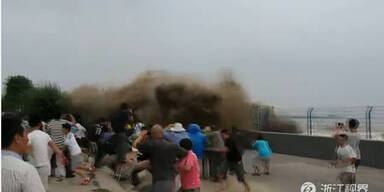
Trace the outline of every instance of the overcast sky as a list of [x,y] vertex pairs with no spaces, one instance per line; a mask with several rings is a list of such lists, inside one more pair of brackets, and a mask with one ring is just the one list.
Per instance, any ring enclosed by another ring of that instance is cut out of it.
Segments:
[[179,73],[191,73],[208,80],[213,79],[221,69],[231,69],[236,77],[247,90],[252,100],[280,107],[335,106],[357,106],[384,104],[384,21],[384,0],[2,0],[2,81],[8,76],[18,74],[27,76],[36,83],[55,82],[65,90],[69,90],[82,84],[118,85],[131,80],[137,75],[146,70],[164,70]]

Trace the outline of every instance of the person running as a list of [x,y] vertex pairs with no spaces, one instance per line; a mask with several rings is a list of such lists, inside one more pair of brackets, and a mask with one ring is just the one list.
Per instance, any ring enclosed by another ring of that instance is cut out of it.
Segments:
[[[53,119],[48,123],[47,127],[47,131],[48,135],[52,138],[52,140],[58,148],[62,151],[64,151],[64,136],[62,130],[62,126],[63,124],[68,122],[68,121],[61,119],[61,114],[62,113],[58,112],[54,115],[54,119]],[[65,167],[59,156],[56,153],[56,155],[52,157],[51,163],[53,171],[53,176],[54,174],[57,178],[58,176],[58,181],[62,181],[65,176],[66,176],[66,172]]]
[[2,124],[1,131],[1,142],[2,147],[1,164],[1,192],[45,192],[45,190],[37,171],[35,167],[28,163],[23,161],[21,155],[26,153],[28,150],[28,138],[26,130],[21,126],[21,119],[13,114],[3,114],[1,120]]
[[203,160],[204,152],[206,147],[207,141],[206,136],[201,133],[201,130],[199,125],[195,124],[190,124],[188,130],[187,129],[190,138],[191,138],[193,144],[193,148],[192,149],[198,158],[199,162],[199,165],[202,169],[203,165]]
[[359,128],[359,121],[356,119],[349,119],[348,121],[348,125],[350,132],[347,133],[348,137],[348,143],[353,149],[356,154],[357,158],[356,156],[355,168],[357,169],[359,167],[360,163],[361,155],[359,146],[360,144],[361,136],[357,131],[358,126]]
[[[171,124],[166,127],[164,131],[164,138],[170,142],[174,144],[179,145],[180,141],[185,138],[189,138],[188,132],[184,129],[182,124],[177,122],[173,123],[175,124]],[[176,181],[175,185],[175,189],[177,189],[181,187],[180,176],[181,175],[177,174],[175,180]]]
[[116,134],[121,134],[128,138],[133,134],[135,130],[130,126],[130,123],[133,118],[133,110],[128,108],[128,104],[126,103],[122,103],[120,106],[120,110],[115,114],[112,116],[111,120],[113,129]]
[[257,156],[255,161],[254,168],[255,172],[252,174],[255,176],[261,176],[260,171],[257,165],[259,162],[263,165],[265,174],[268,175],[270,174],[270,161],[272,153],[272,151],[267,141],[260,135],[259,135],[257,139],[252,145],[253,149],[257,150],[259,155]]
[[223,139],[222,135],[220,131],[216,126],[212,125],[211,124],[210,128],[212,131],[208,133],[207,134],[206,139],[207,137],[207,146],[205,150],[207,152],[206,155],[209,161],[209,166],[208,164],[209,170],[209,176],[211,180],[217,182],[218,180],[219,169],[221,162],[223,162],[225,158],[225,143]]
[[93,171],[93,168],[89,168],[82,166],[82,153],[81,149],[76,141],[74,136],[72,132],[71,131],[71,125],[67,123],[65,125],[64,123],[62,130],[65,136],[64,137],[65,140],[64,143],[67,146],[71,156],[71,167],[72,171],[82,177],[82,180],[81,185],[88,185],[90,182],[90,178],[84,172],[84,170],[91,171]]
[[151,129],[150,133],[152,138],[147,139],[148,135],[148,131],[142,131],[138,139],[135,141],[133,146],[139,150],[143,155],[148,157],[150,162],[152,173],[152,192],[170,192],[174,190],[174,184],[175,170],[174,166],[177,158],[181,158],[188,155],[187,151],[183,150],[179,146],[168,141],[164,137],[163,130],[160,125],[154,125]]
[[50,147],[54,153],[55,152],[60,159],[64,159],[64,156],[62,152],[54,143],[48,134],[42,131],[41,132],[42,125],[42,121],[36,116],[31,116],[29,120],[29,124],[31,128],[31,132],[28,135],[33,165],[35,166],[39,174],[41,180],[44,186],[45,190],[48,190],[48,178],[51,172],[50,158],[49,151]]
[[182,139],[187,138],[189,138],[189,136],[185,129],[184,129],[182,124],[177,122],[170,126],[169,130],[165,130],[164,133],[164,138],[175,144],[179,145],[179,143]]
[[[117,171],[120,170],[127,162],[127,155],[132,152],[132,146],[130,142],[129,141],[129,137],[134,133],[134,129],[132,128],[131,127],[130,122],[133,116],[133,112],[130,108],[129,110],[127,103],[122,103],[120,106],[120,111],[111,118],[111,127],[113,128],[114,134],[111,139],[111,143],[113,147],[113,151],[117,156],[114,168],[116,172]],[[120,174],[114,174],[119,177],[120,177]]]
[[337,156],[337,160],[331,161],[331,165],[332,165],[337,168],[341,169],[340,175],[339,173],[339,178],[342,184],[354,184],[355,182],[355,175],[356,171],[355,166],[356,158],[356,154],[352,148],[348,143],[348,136],[345,134],[341,134],[337,136],[336,137],[337,146],[335,150]]
[[176,166],[176,170],[180,173],[181,188],[180,188],[179,192],[199,192],[200,190],[200,171],[198,159],[194,152],[192,150],[192,142],[189,138],[185,138],[180,141],[179,145],[188,152],[188,155],[179,161]]
[[79,123],[77,122],[75,117],[71,114],[65,114],[63,118],[65,120],[67,120],[72,127],[71,126],[71,131],[74,135],[76,140],[81,147],[85,147],[87,144],[86,136],[87,132],[85,128]]
[[224,189],[223,177],[227,174],[228,170],[235,172],[238,180],[240,182],[244,185],[245,189],[246,192],[250,192],[250,188],[248,184],[245,180],[244,174],[245,175],[242,163],[242,155],[237,147],[236,142],[230,135],[229,131],[225,129],[221,131],[222,136],[225,142],[226,150],[226,158],[221,164],[219,170],[219,174],[218,178],[220,187],[219,186],[219,191],[223,191]]
[[[67,178],[73,178],[75,176],[71,168],[71,156],[69,150],[68,152],[68,148],[64,148],[63,151],[64,154],[68,161],[66,161],[65,168],[66,173],[65,176]],[[71,131],[75,136],[76,139],[76,134],[75,134],[78,130],[78,129],[74,123],[74,117],[70,114],[63,114],[61,117],[61,119],[66,120],[66,122],[72,126],[71,129]]]

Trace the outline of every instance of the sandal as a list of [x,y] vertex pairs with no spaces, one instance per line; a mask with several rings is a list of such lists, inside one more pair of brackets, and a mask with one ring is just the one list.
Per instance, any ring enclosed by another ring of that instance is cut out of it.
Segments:
[[88,185],[91,181],[91,179],[87,177],[88,178],[84,178],[80,184],[83,185]]

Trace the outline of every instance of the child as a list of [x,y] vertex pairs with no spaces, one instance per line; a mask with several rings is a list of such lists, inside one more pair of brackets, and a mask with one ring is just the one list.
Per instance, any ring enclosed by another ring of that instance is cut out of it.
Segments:
[[341,168],[341,173],[339,174],[339,178],[342,184],[351,184],[355,183],[355,174],[356,170],[354,164],[356,160],[356,154],[352,148],[348,143],[348,136],[345,134],[341,134],[337,136],[336,135],[337,146],[336,148],[337,160],[331,162],[331,164],[335,166],[337,168]]
[[359,121],[356,119],[349,119],[348,121],[348,125],[350,132],[348,132],[348,143],[353,149],[356,154],[357,158],[356,156],[355,168],[357,169],[360,163],[361,155],[359,147],[360,142],[361,138],[360,134],[357,131],[358,126],[359,128]]
[[257,139],[252,146],[254,149],[258,151],[259,155],[255,161],[254,167],[255,171],[253,174],[255,176],[261,176],[260,171],[257,165],[257,163],[258,161],[262,163],[264,167],[265,173],[267,175],[271,174],[270,173],[270,160],[272,153],[271,149],[267,141],[263,139],[263,138],[260,134]]
[[198,159],[197,157],[192,150],[192,141],[187,138],[183,138],[179,143],[180,147],[181,147],[188,151],[188,155],[179,161],[176,166],[176,170],[180,172],[181,187],[179,191],[180,192],[199,192],[200,190],[200,172]]
[[84,170],[91,171],[94,169],[83,167],[82,164],[82,153],[81,149],[76,141],[74,136],[72,132],[71,131],[71,125],[67,123],[63,124],[64,142],[64,143],[67,147],[69,151],[71,156],[70,161],[71,159],[71,167],[72,171],[82,177],[83,179],[81,183],[83,185],[88,185],[90,182],[90,178],[82,171]]

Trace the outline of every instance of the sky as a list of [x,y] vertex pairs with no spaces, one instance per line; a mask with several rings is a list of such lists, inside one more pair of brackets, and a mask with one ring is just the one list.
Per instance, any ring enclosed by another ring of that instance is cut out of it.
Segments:
[[252,101],[280,107],[335,106],[360,106],[384,104],[383,74],[384,70],[384,1],[379,0],[207,0],[35,0],[2,0],[2,81],[11,75],[23,75],[29,78],[35,83],[55,82],[64,90],[68,91],[83,84],[90,84],[106,86],[117,86],[131,81],[140,74],[148,70],[163,70],[178,74],[187,74],[209,81],[216,79],[222,70],[231,70],[235,78],[242,84]]

